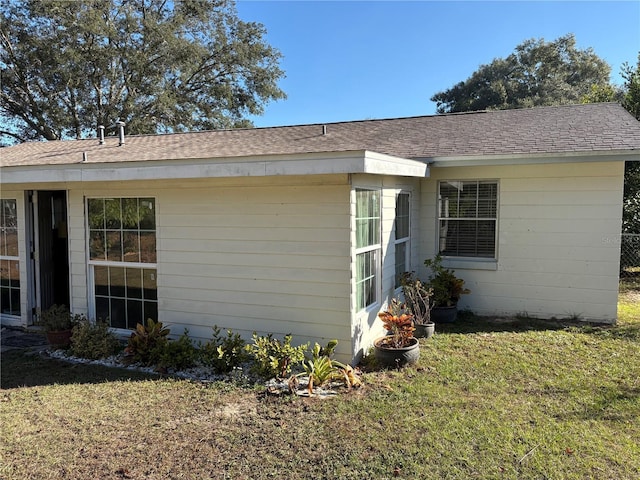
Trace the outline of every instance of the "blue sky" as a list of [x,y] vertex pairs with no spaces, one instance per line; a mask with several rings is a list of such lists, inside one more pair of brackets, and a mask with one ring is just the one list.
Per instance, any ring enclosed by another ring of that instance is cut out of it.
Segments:
[[640,1],[537,1],[533,2],[515,1],[310,1],[236,0],[240,19],[262,23],[267,29],[267,41],[284,55],[281,65],[288,76],[279,84],[289,98],[268,104],[262,117],[251,117],[257,127],[435,114],[435,104],[429,100],[432,95],[468,78],[480,65],[490,63],[494,58],[507,56],[525,39],[540,38],[550,41],[568,33],[575,34],[578,49],[591,48],[612,67],[612,82],[621,84],[620,67],[625,62],[635,65],[640,47]]

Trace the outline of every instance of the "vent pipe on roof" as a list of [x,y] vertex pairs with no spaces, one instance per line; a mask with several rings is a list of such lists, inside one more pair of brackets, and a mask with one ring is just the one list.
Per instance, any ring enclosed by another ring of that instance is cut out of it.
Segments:
[[121,121],[116,121],[116,126],[118,127],[119,135],[119,146],[123,146],[125,143],[125,131],[124,133],[125,122]]
[[322,127],[322,135],[326,135],[327,133],[327,127],[328,126],[324,125]]
[[102,145],[105,143],[104,138],[105,129],[104,125],[100,125],[98,126],[99,144]]

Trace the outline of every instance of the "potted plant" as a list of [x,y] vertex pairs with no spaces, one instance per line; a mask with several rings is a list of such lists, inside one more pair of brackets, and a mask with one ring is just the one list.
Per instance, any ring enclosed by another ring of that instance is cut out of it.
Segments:
[[431,319],[431,303],[432,289],[427,287],[421,280],[417,278],[415,272],[405,272],[401,277],[401,284],[406,306],[409,311],[413,316],[415,331],[414,335],[419,338],[429,338],[435,333],[435,323]]
[[73,327],[86,317],[82,315],[73,315],[65,305],[54,305],[49,308],[40,312],[39,318],[37,324],[44,328],[49,344],[55,348],[65,348],[69,347],[72,334]]
[[424,265],[430,269],[431,272],[427,286],[432,289],[432,300],[431,319],[435,322],[453,322],[457,317],[457,304],[461,295],[470,293],[470,290],[464,287],[464,280],[456,276],[453,270],[445,268],[442,264],[442,256],[438,253],[434,258],[425,260]]
[[420,354],[418,340],[413,334],[415,330],[413,323],[413,315],[407,312],[406,306],[395,299],[393,299],[388,309],[378,314],[388,334],[374,341],[375,357],[382,366],[391,367],[401,367],[408,364],[413,364],[417,362]]

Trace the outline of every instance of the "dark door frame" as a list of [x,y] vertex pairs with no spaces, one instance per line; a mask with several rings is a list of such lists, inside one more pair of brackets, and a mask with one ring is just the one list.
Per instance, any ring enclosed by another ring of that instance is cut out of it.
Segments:
[[33,324],[37,315],[38,310],[46,309],[55,304],[70,306],[70,276],[68,232],[68,198],[66,190],[38,190],[27,192],[28,207],[27,212],[27,237],[29,245],[29,272],[28,279],[30,287],[29,301],[31,312],[30,319]]

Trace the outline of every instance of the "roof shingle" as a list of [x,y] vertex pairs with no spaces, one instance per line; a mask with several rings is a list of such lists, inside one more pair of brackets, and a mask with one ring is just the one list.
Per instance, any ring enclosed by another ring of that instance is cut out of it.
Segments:
[[118,146],[118,137],[107,137],[104,145],[99,145],[97,139],[26,143],[0,149],[0,167],[80,163],[85,153],[88,163],[242,157],[368,150],[405,158],[422,159],[452,157],[541,154],[559,154],[640,150],[640,123],[617,103],[557,106],[515,110],[489,111],[390,119],[327,123],[325,135],[322,124],[137,136],[127,136],[125,146]]

